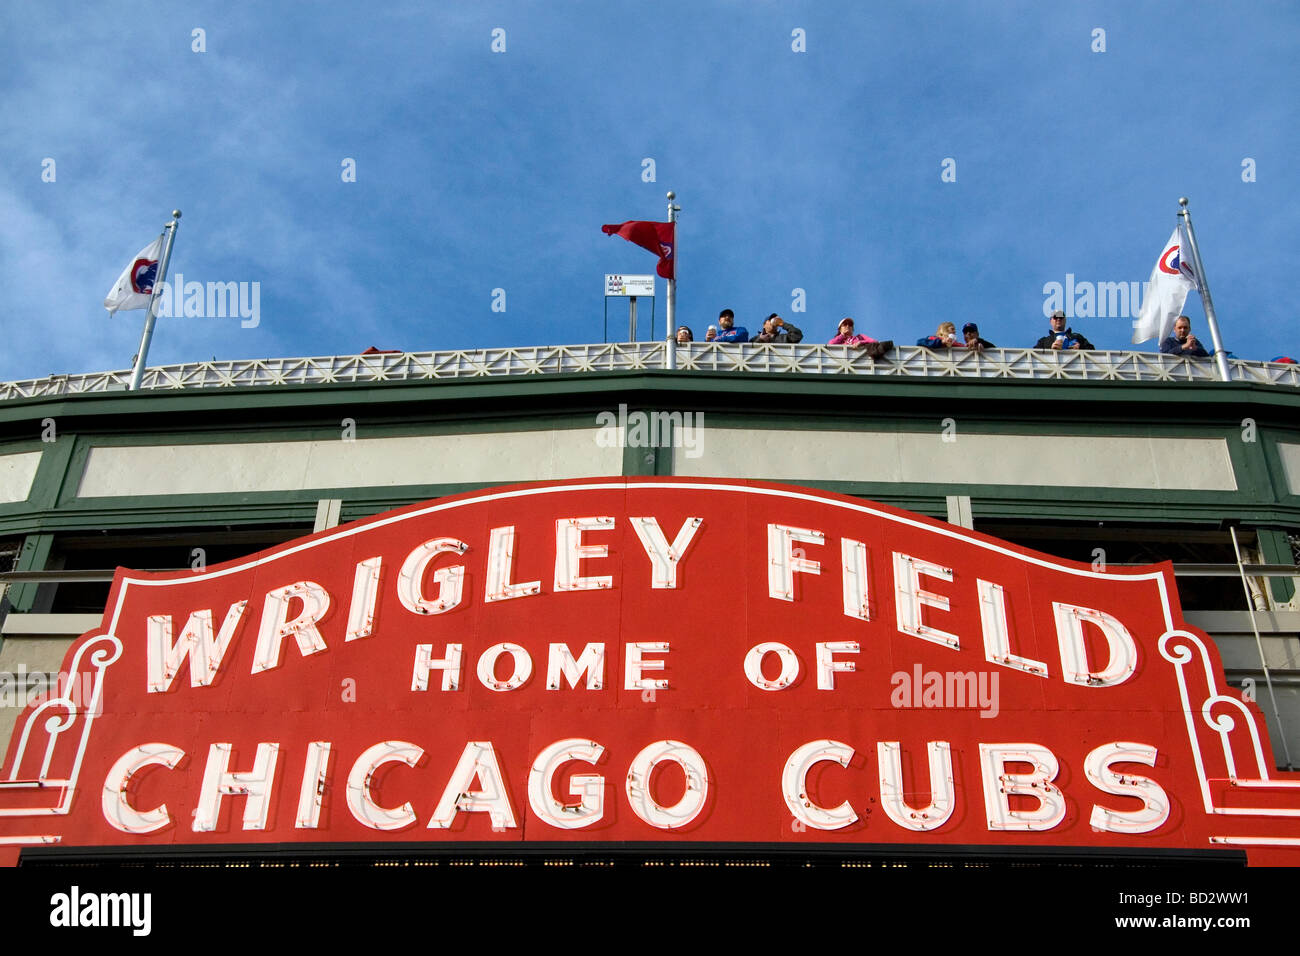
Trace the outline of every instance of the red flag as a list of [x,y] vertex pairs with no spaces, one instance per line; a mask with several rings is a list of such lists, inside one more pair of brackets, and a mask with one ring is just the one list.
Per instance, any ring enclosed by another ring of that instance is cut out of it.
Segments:
[[667,279],[675,279],[673,257],[675,242],[674,230],[675,224],[670,222],[629,221],[619,224],[607,224],[602,226],[602,231],[608,235],[617,235],[659,256],[659,262],[656,270],[658,275]]

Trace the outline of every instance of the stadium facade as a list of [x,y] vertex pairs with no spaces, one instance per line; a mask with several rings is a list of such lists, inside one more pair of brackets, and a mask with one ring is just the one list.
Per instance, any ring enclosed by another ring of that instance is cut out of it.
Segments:
[[[141,391],[125,391],[125,371],[0,385],[0,636],[0,681],[5,689],[0,738],[6,741],[32,697],[55,686],[74,638],[98,628],[116,568],[198,571],[320,531],[416,503],[502,485],[635,476],[763,481],[879,502],[1101,570],[1171,561],[1185,620],[1214,638],[1229,683],[1257,705],[1267,723],[1274,768],[1289,768],[1300,753],[1300,618],[1296,595],[1296,550],[1300,535],[1300,379],[1291,366],[1235,361],[1230,382],[1217,381],[1212,363],[1125,352],[1057,354],[1009,349],[945,356],[909,347],[882,361],[830,346],[677,346],[677,369],[665,370],[664,344],[628,344],[207,363],[149,369]],[[727,590],[732,570],[722,566],[696,570]]]

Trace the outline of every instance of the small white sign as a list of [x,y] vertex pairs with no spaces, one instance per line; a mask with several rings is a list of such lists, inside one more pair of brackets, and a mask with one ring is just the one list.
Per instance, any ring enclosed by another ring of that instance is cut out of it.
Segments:
[[605,274],[605,296],[654,296],[654,275],[615,275]]

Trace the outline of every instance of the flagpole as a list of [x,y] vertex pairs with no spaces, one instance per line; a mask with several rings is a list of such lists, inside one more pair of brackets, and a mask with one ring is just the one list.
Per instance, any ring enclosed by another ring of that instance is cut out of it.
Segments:
[[[673,278],[666,279],[667,300],[666,315],[667,332],[664,369],[674,370],[676,366],[675,338],[675,310],[676,282],[675,277],[680,259],[680,240],[674,227],[673,233],[672,266]],[[668,207],[668,221],[674,224],[677,220],[676,213],[682,208],[674,203],[675,195],[674,191],[667,191]]]
[[1186,228],[1188,240],[1198,281],[1202,301],[1215,352],[1215,360],[1221,380],[1226,382],[1232,380],[1226,358],[1226,352],[1223,346],[1206,276],[1188,209],[1188,197],[1181,197],[1178,201],[1181,207],[1178,215],[1183,218]]
[[133,369],[129,390],[138,390],[141,385],[156,319],[156,305],[159,293],[165,280],[181,210],[173,210],[173,219],[163,227],[168,235],[148,306],[143,333]]

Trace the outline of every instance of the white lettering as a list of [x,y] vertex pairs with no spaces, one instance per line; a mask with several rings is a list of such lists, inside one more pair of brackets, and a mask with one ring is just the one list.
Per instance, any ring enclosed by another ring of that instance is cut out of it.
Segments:
[[861,542],[845,538],[841,542],[843,586],[843,607],[845,615],[866,621],[871,619],[869,602],[868,553],[866,546]]
[[1010,636],[1004,591],[1001,586],[981,579],[977,579],[981,621],[986,659],[990,662],[1021,670],[1027,673],[1046,678],[1048,674],[1047,665],[1042,662],[1013,654],[1010,649]]
[[185,756],[185,751],[165,743],[147,743],[131,749],[115,762],[107,775],[101,799],[101,807],[104,818],[113,827],[123,832],[137,834],[150,832],[169,826],[171,819],[165,803],[149,811],[139,811],[130,804],[127,795],[134,775],[146,767],[156,764],[173,770]]
[[415,822],[416,816],[413,807],[407,802],[396,808],[390,809],[379,806],[374,800],[371,791],[373,777],[382,765],[389,762],[399,762],[414,768],[424,755],[423,749],[414,744],[403,741],[385,741],[370,747],[357,758],[348,776],[346,799],[350,811],[356,820],[368,827],[384,831],[400,829]]
[[794,573],[820,574],[820,563],[805,558],[801,548],[796,555],[792,543],[797,542],[821,545],[825,542],[823,533],[817,530],[796,528],[777,524],[768,524],[768,567],[769,597],[787,601],[794,601]]
[[652,564],[652,589],[672,589],[677,587],[677,566],[689,548],[703,521],[698,517],[687,517],[670,546],[655,517],[630,517],[630,523]]
[[667,689],[669,685],[668,679],[643,678],[643,671],[661,671],[665,669],[665,662],[661,660],[643,660],[644,653],[666,653],[670,650],[668,642],[645,642],[641,643],[630,643],[625,646],[625,679],[624,690],[652,690]]
[[507,600],[534,595],[540,593],[540,580],[523,583],[509,583],[512,576],[516,534],[514,526],[503,526],[491,529],[490,535],[485,590],[485,603]]
[[840,642],[820,642],[816,644],[817,674],[817,686],[819,690],[833,690],[835,686],[834,676],[835,672],[853,672],[856,668],[855,662],[837,661],[832,656],[836,653],[849,653],[856,654],[860,652],[859,642]]
[[877,748],[881,804],[887,815],[893,822],[906,829],[918,832],[931,830],[941,826],[950,818],[955,806],[955,787],[949,742],[943,741],[929,741],[927,745],[931,798],[927,805],[915,808],[905,799],[900,743],[896,741],[878,741]]
[[[293,636],[302,655],[306,656],[326,650],[326,644],[315,624],[328,612],[331,602],[328,592],[320,585],[310,581],[303,581],[272,590],[265,598],[252,673],[257,673],[280,667],[281,643],[287,637]],[[294,598],[302,602],[301,610],[291,621],[287,618]]]
[[[518,827],[492,744],[486,741],[469,741],[466,746],[426,828],[446,829],[451,827],[457,812],[488,812],[493,829],[512,829]],[[481,786],[479,790],[470,789],[477,775]]]
[[[791,685],[798,676],[800,668],[798,658],[789,647],[779,642],[767,642],[755,646],[748,651],[744,660],[744,671],[747,678],[753,686],[766,691],[782,690]],[[780,672],[776,678],[769,680],[763,674],[762,665],[764,657],[771,652],[777,655],[780,663]]]
[[561,688],[561,676],[567,681],[570,688],[576,688],[584,673],[586,674],[586,690],[601,690],[603,686],[605,643],[590,643],[585,646],[578,660],[575,662],[567,645],[562,643],[550,643],[549,648],[548,669],[546,686],[547,690],[556,690]]
[[[523,685],[531,676],[533,668],[531,657],[525,649],[518,645],[510,643],[498,643],[485,650],[480,657],[477,666],[477,675],[481,685],[494,692],[503,692],[513,690]],[[495,664],[502,654],[509,654],[513,661],[513,670],[511,676],[502,682],[495,677]]]
[[563,591],[603,589],[612,587],[613,579],[610,575],[585,577],[581,576],[581,562],[586,559],[604,558],[608,556],[608,545],[583,545],[582,534],[587,531],[612,530],[615,526],[615,518],[606,516],[577,518],[556,519],[556,553],[554,577],[554,591],[559,592]]
[[551,744],[539,753],[532,766],[529,777],[528,792],[530,806],[536,816],[544,822],[559,829],[577,829],[593,825],[603,817],[604,778],[594,774],[575,774],[569,779],[569,794],[580,798],[578,804],[566,804],[554,798],[553,777],[563,764],[574,761],[582,761],[595,766],[604,753],[604,747],[593,741],[571,738]]
[[452,538],[437,538],[425,542],[413,550],[404,561],[400,572],[397,588],[399,599],[406,609],[418,614],[439,614],[451,610],[460,604],[465,570],[463,564],[439,569],[433,575],[438,587],[437,598],[426,599],[423,592],[423,584],[428,564],[439,554],[448,553],[463,555],[470,547],[463,542]]
[[[1052,829],[1064,819],[1066,808],[1064,796],[1053,782],[1059,772],[1059,764],[1054,754],[1046,747],[1031,743],[985,744],[979,744],[987,826],[990,831],[1010,830],[1043,831]],[[1032,810],[1011,810],[1010,799],[1014,795],[1034,798],[1039,806]],[[1029,764],[1032,768],[1030,773],[1009,773],[1006,767],[1007,763]]]
[[835,762],[846,769],[854,755],[854,748],[838,741],[825,739],[810,742],[799,747],[786,762],[782,775],[782,791],[786,804],[795,819],[810,827],[822,830],[837,830],[857,822],[858,816],[847,800],[833,808],[827,809],[817,804],[808,793],[807,776],[814,764],[825,761]]
[[215,680],[226,652],[242,619],[248,600],[232,603],[214,641],[212,611],[208,609],[198,610],[190,614],[178,640],[172,644],[173,623],[171,615],[150,615],[147,621],[147,662],[148,670],[147,693],[162,693],[168,690],[182,663],[189,658],[191,687],[208,686]]
[[376,556],[360,562],[356,565],[345,643],[368,637],[374,632],[376,607],[382,566],[382,557]]
[[432,659],[432,644],[418,644],[416,648],[411,690],[416,691],[425,691],[428,687],[428,675],[430,670],[437,669],[442,671],[441,690],[446,691],[457,691],[459,686],[462,644],[446,644],[443,659]]
[[960,641],[957,635],[924,624],[922,618],[922,605],[945,611],[950,609],[949,597],[920,589],[920,575],[935,577],[947,582],[953,582],[953,573],[950,569],[897,552],[893,552],[896,599],[897,628],[901,633],[955,649],[960,649]]
[[[1096,687],[1119,685],[1129,679],[1136,672],[1137,652],[1131,634],[1117,618],[1103,611],[1059,602],[1053,602],[1056,627],[1064,678],[1067,682]],[[1106,666],[1098,672],[1092,672],[1088,662],[1083,626],[1087,622],[1097,627],[1106,639],[1108,647],[1108,658]]]
[[[708,769],[701,755],[693,748],[679,741],[661,740],[651,744],[638,753],[630,765],[625,788],[627,797],[633,811],[641,820],[658,829],[675,829],[688,825],[706,805],[709,782]],[[655,767],[665,761],[677,763],[685,774],[685,789],[682,797],[676,804],[665,806],[651,795],[650,788]]]
[[1143,806],[1138,810],[1116,811],[1094,804],[1089,823],[1095,830],[1119,833],[1147,833],[1165,824],[1170,812],[1170,800],[1160,784],[1149,778],[1129,773],[1118,773],[1110,768],[1113,763],[1137,763],[1154,768],[1158,750],[1150,745],[1126,742],[1112,742],[1101,746],[1090,752],[1085,761],[1085,773],[1089,781],[1102,792],[1119,796],[1134,797],[1142,801]]
[[192,826],[193,832],[211,832],[217,828],[221,801],[224,796],[238,795],[246,797],[242,825],[244,830],[265,830],[279,745],[275,743],[258,743],[253,769],[249,772],[230,772],[228,768],[232,747],[231,743],[213,743],[210,748],[201,788],[197,811]]
[[318,827],[325,789],[327,785],[331,742],[314,741],[309,743],[307,756],[304,767],[295,827],[301,829],[314,829]]

